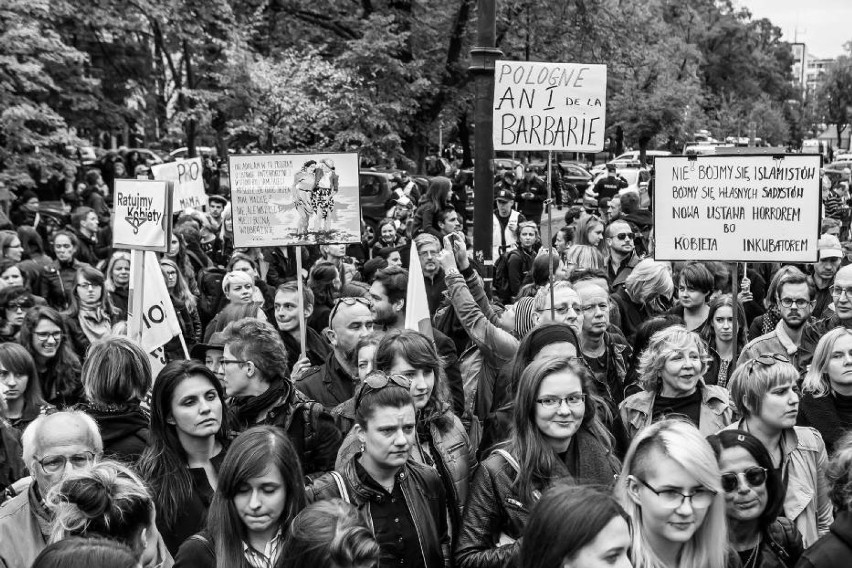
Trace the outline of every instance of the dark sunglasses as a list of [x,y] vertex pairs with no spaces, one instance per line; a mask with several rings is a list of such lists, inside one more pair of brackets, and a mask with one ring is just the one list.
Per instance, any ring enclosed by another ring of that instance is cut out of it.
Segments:
[[331,311],[329,315],[329,327],[330,327],[341,303],[347,306],[353,306],[357,303],[365,305],[372,311],[373,303],[371,299],[362,297],[341,297],[335,300]]
[[361,400],[364,395],[370,392],[381,390],[390,384],[394,384],[409,391],[411,386],[411,382],[406,376],[395,374],[392,375],[378,370],[369,372],[362,382],[361,389],[356,399],[355,406],[356,410],[360,406]]
[[632,239],[634,238],[634,233],[630,232],[631,233],[619,233],[615,235],[615,238],[619,240]]
[[13,310],[21,308],[25,310],[31,308],[35,306],[35,302],[30,300],[26,300],[22,301],[16,302],[11,302],[7,305],[7,309]]
[[754,466],[741,473],[726,472],[721,475],[721,484],[724,491],[729,493],[737,490],[739,486],[739,477],[743,476],[748,485],[752,487],[757,487],[763,485],[767,478],[767,470],[762,467]]
[[750,377],[756,364],[762,365],[769,368],[779,362],[782,363],[790,364],[790,359],[783,355],[775,353],[771,354],[764,354],[748,361],[749,369],[748,373]]

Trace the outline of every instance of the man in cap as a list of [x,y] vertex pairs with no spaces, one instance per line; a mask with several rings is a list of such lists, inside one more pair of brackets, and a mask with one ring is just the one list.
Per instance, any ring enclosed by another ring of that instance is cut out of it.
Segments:
[[495,261],[502,254],[507,253],[516,247],[516,236],[518,225],[527,219],[514,208],[515,195],[510,189],[499,189],[496,193],[495,201],[496,205],[493,218],[493,233],[492,242],[493,246],[492,257]]
[[830,289],[834,283],[843,255],[842,247],[838,239],[832,235],[823,235],[819,240],[817,245],[818,257],[817,262],[812,264],[812,274],[816,290],[812,315],[816,320],[825,317],[832,300]]
[[599,205],[602,199],[607,197],[611,199],[617,196],[620,190],[627,187],[629,184],[624,178],[618,175],[614,164],[606,164],[607,175],[596,182],[592,192],[598,200]]

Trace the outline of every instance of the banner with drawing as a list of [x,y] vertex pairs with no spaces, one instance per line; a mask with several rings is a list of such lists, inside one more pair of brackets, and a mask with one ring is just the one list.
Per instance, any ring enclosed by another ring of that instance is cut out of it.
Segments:
[[359,183],[359,161],[357,153],[321,153],[313,154],[236,155],[229,157],[230,163],[231,202],[235,244],[237,248],[360,242],[361,230]]

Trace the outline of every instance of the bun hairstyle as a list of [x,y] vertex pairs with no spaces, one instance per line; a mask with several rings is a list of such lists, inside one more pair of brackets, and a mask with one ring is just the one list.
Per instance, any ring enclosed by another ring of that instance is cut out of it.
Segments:
[[95,464],[90,470],[70,476],[52,491],[47,500],[55,511],[54,521],[50,537],[50,542],[57,542],[72,536],[95,536],[112,539],[128,546],[138,557],[142,554],[144,546],[139,533],[150,526],[155,504],[142,480],[127,467],[117,462],[106,460]]
[[316,568],[334,568],[342,566],[353,566],[374,565],[379,559],[380,550],[377,541],[356,508],[339,498],[317,502],[307,507],[293,519],[281,556],[285,559],[282,568],[295,568],[305,566]]

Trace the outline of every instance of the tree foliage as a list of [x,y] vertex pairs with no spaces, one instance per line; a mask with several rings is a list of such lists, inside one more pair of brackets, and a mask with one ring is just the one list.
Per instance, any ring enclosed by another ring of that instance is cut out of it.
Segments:
[[846,45],[851,55],[842,55],[828,68],[822,84],[817,93],[817,101],[826,123],[836,126],[838,141],[838,147],[841,147],[842,135],[852,118],[852,42]]

